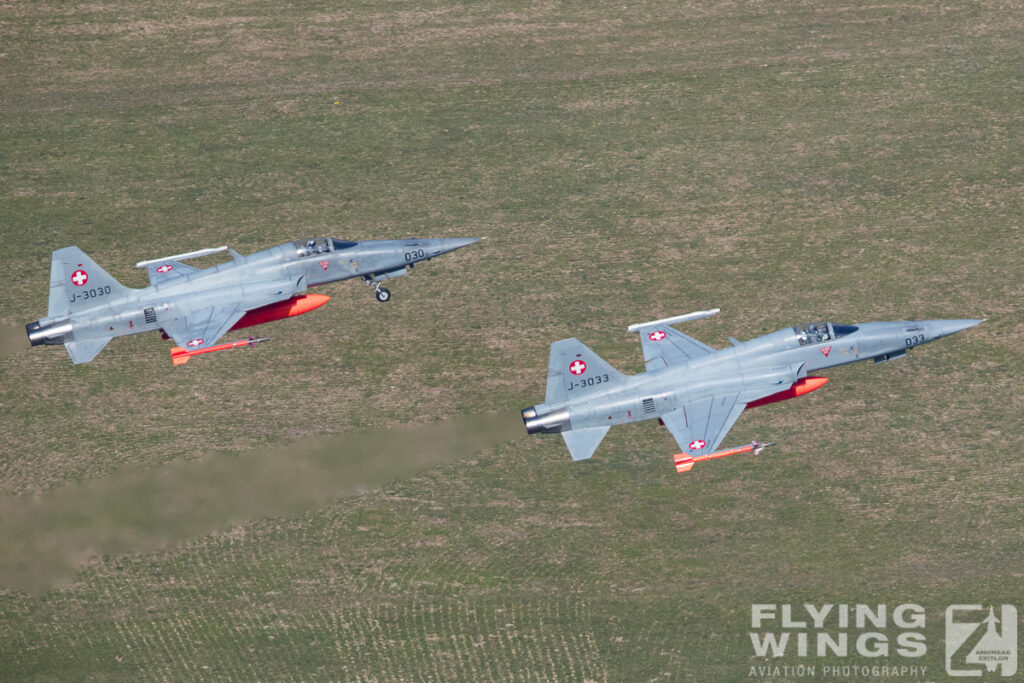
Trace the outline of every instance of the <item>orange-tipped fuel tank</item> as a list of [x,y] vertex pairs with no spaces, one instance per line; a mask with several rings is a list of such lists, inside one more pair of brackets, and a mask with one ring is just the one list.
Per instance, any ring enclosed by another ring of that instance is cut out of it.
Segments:
[[248,311],[243,316],[231,329],[238,329],[261,324],[289,317],[297,316],[316,309],[325,304],[330,300],[329,296],[318,294],[305,294]]
[[793,384],[790,388],[760,399],[758,399],[747,404],[746,408],[752,408],[801,396],[817,389],[827,383],[829,379],[825,377],[814,377],[810,376],[799,380]]

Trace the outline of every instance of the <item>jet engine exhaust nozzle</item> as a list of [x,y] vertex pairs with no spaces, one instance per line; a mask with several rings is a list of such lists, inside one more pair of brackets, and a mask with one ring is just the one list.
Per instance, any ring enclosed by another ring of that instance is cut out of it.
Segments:
[[46,345],[59,345],[72,340],[71,334],[72,326],[68,317],[59,319],[45,319],[26,324],[26,332],[31,346]]
[[563,408],[543,415],[538,415],[537,411],[535,407],[530,407],[521,411],[522,417],[528,434],[543,433],[558,433],[566,431],[570,428],[569,410]]

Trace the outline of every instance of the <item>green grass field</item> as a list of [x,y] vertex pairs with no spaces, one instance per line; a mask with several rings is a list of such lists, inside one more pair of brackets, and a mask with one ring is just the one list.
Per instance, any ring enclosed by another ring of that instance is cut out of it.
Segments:
[[[10,339],[46,312],[50,251],[76,244],[127,286],[147,284],[135,261],[221,244],[246,252],[321,233],[346,239],[489,236],[396,281],[386,306],[355,282],[326,286],[332,303],[310,315],[261,327],[272,340],[251,352],[216,353],[175,368],[157,334],[115,340],[90,365],[74,366],[60,347],[19,350],[0,357],[0,512],[0,680],[743,680],[752,666],[883,662],[861,658],[757,658],[748,636],[752,603],[917,603],[927,608],[927,655],[887,661],[927,666],[926,680],[943,680],[943,611],[949,603],[1024,604],[1022,423],[1024,258],[1024,9],[1011,3],[697,3],[404,2],[72,3],[14,1],[0,4],[0,323]],[[517,410],[543,400],[549,343],[574,335],[626,373],[643,369],[639,345],[628,324],[714,306],[724,312],[681,329],[717,347],[798,322],[980,317],[986,323],[889,364],[840,367],[821,392],[743,415],[727,443],[764,439],[780,444],[761,457],[731,458],[675,474],[669,433],[651,422],[613,430],[590,462],[571,463],[560,439],[526,437]],[[429,436],[379,448],[380,470],[353,460],[351,434],[393,434],[407,424]],[[338,488],[311,495],[317,476],[286,476],[311,438]],[[434,442],[444,429],[483,412],[497,413],[488,438]],[[48,563],[71,547],[76,572],[53,583]],[[135,505],[180,493],[159,515],[135,521]],[[98,509],[128,536],[110,537],[91,524]]]

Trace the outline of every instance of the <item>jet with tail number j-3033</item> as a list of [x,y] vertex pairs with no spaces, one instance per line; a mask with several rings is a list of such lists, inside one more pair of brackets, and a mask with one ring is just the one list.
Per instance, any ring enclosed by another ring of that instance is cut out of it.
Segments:
[[706,317],[719,312],[719,308],[630,326],[627,331],[640,333],[647,372],[628,376],[617,371],[576,338],[560,340],[551,346],[545,403],[522,410],[522,416],[528,433],[561,433],[574,461],[590,458],[611,426],[656,418],[669,429],[682,451],[674,457],[677,471],[687,472],[698,462],[746,452],[758,452],[771,444],[756,442],[720,451],[715,451],[744,409],[800,396],[823,386],[829,379],[808,374],[817,370],[868,359],[880,362],[903,356],[911,348],[977,325],[981,320],[971,319],[877,322],[848,325],[819,322],[793,326],[744,342],[731,338],[732,347],[717,350],[670,327],[674,323]]
[[[329,296],[305,293],[309,287],[358,277],[374,288],[378,301],[389,301],[391,293],[381,286],[384,281],[403,275],[417,264],[476,242],[480,238],[346,241],[327,237],[287,243],[245,256],[225,246],[139,262],[135,268],[147,268],[151,286],[135,290],[119,283],[77,247],[63,248],[52,253],[48,316],[25,326],[32,346],[64,344],[74,364],[90,362],[113,337],[159,330],[178,344],[171,352],[174,365],[182,364],[194,355],[255,344],[266,338],[216,344],[226,332],[308,312],[328,302]],[[233,260],[205,269],[194,268],[180,261],[229,250]]]

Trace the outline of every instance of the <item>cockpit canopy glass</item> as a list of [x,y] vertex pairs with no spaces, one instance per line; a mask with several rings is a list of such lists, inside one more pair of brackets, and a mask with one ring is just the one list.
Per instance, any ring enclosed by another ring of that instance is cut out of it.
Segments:
[[330,250],[330,244],[328,238],[312,238],[307,240],[296,242],[296,253],[301,258],[328,253]]
[[809,345],[824,342],[833,339],[830,323],[824,322],[814,322],[801,325],[798,325],[793,328],[797,336],[800,345]]
[[312,238],[307,240],[295,242],[296,252],[299,258],[303,258],[313,256],[326,254],[333,251],[338,251],[352,248],[359,243],[354,242],[330,238],[319,237],[321,238]]

